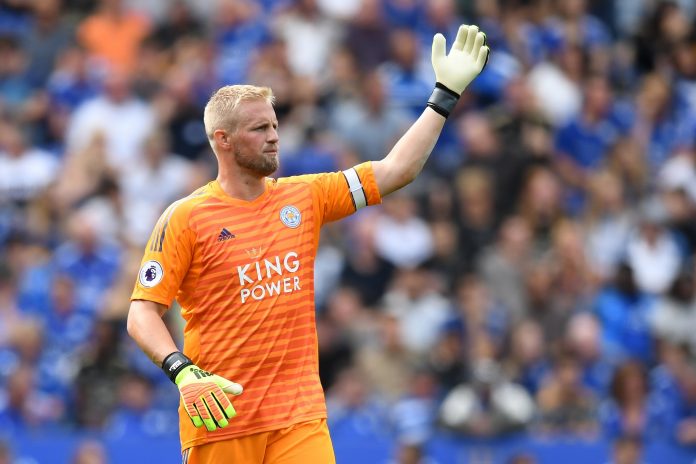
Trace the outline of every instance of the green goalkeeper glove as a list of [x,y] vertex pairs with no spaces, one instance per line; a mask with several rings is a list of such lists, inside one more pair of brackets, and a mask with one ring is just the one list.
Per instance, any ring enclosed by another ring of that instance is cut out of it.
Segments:
[[185,410],[196,427],[204,425],[208,431],[213,431],[217,428],[224,428],[229,424],[228,420],[236,416],[236,412],[226,393],[237,395],[241,394],[243,390],[242,386],[224,378],[206,371],[193,364],[191,360],[178,351],[167,356],[163,362],[162,367],[179,389]]
[[436,77],[436,87],[428,102],[428,106],[447,118],[456,104],[461,94],[470,83],[484,68],[488,60],[489,48],[486,44],[486,35],[474,25],[462,25],[459,29],[455,40],[447,56],[446,51],[446,39],[440,32],[434,36],[432,47],[432,64]]

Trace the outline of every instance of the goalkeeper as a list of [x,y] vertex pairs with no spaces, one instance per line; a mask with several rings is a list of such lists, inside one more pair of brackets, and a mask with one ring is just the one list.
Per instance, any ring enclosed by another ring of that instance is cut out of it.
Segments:
[[[129,334],[180,390],[180,436],[184,463],[273,463],[296,464],[336,462],[326,422],[326,407],[318,373],[317,342],[314,317],[313,270],[321,225],[344,217],[363,207],[380,203],[382,197],[410,183],[419,174],[460,94],[482,70],[489,56],[484,34],[475,26],[461,26],[448,54],[444,37],[438,33],[433,40],[432,63],[438,81],[423,113],[382,160],[360,164],[341,172],[273,179],[268,177],[278,169],[278,126],[270,88],[243,85],[222,87],[211,97],[204,110],[204,126],[218,164],[218,177],[189,196],[173,203],[162,214],[149,239],[131,299],[128,321]],[[183,352],[179,351],[161,318],[176,297],[185,320]]]

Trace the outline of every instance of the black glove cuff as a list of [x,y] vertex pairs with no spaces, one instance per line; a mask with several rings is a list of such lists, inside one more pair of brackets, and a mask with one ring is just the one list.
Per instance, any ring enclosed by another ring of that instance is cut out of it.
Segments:
[[162,363],[162,368],[165,373],[169,377],[171,381],[175,383],[175,380],[178,373],[186,367],[194,364],[191,359],[190,359],[181,352],[176,351],[171,353],[165,357]]
[[456,105],[460,96],[460,95],[438,82],[437,83],[426,105],[430,107],[435,111],[446,118],[448,117]]

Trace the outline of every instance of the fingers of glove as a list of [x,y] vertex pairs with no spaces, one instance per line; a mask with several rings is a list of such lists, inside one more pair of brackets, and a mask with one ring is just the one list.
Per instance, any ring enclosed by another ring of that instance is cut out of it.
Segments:
[[[224,419],[230,419],[236,416],[237,414],[231,402],[225,393],[222,393],[226,390],[223,389],[222,392],[216,392],[212,392],[212,395],[216,402],[219,408],[224,415]],[[224,424],[218,420],[221,427],[224,427],[229,423],[225,420]],[[237,384],[233,384],[235,385],[241,388],[241,386]]]
[[[199,422],[200,423],[205,426],[208,431],[213,431],[217,428],[216,423],[210,410],[203,397],[199,397],[196,401],[194,405],[198,412]],[[196,422],[193,423],[196,425]],[[197,426],[200,427],[200,425]]]
[[456,50],[461,51],[464,49],[469,31],[469,26],[465,25],[460,25],[454,42],[452,46],[452,50]]
[[207,419],[204,419],[203,422],[207,430],[211,432],[216,430],[217,427],[215,421],[211,418]]
[[236,411],[231,403],[230,403],[228,407],[223,410],[228,418],[232,418],[236,416],[237,415]]
[[445,57],[446,53],[446,39],[442,34],[438,33],[433,37],[432,50],[432,62],[434,67],[437,61]]
[[481,70],[483,70],[487,64],[490,52],[489,47],[487,46],[482,46],[479,51],[478,54],[476,64],[477,62],[477,67]]
[[191,419],[195,427],[201,427],[203,424],[203,422],[196,407],[194,403],[184,403],[185,408],[187,413]]
[[[231,382],[229,386],[222,388],[222,392],[213,392],[213,396],[217,402],[218,405],[224,414],[227,419],[231,419],[238,414],[237,413],[232,405],[232,403],[225,393],[231,393],[234,395],[238,395],[242,393],[242,386],[237,383]],[[225,427],[227,424],[221,426]]]
[[468,26],[468,32],[466,38],[466,42],[463,51],[466,53],[471,53],[474,48],[474,44],[478,35],[479,29],[476,25]]
[[218,399],[218,396],[226,396],[220,391],[217,395],[212,392],[207,393],[203,398],[203,401],[208,410],[210,416],[216,427],[221,428],[226,427],[228,424],[226,414],[223,407]]
[[212,382],[210,383],[196,383],[184,386],[181,390],[181,394],[185,409],[192,420],[194,426],[199,427],[205,424],[207,429],[211,418],[209,411],[202,399],[212,388],[219,388]]
[[476,35],[473,46],[472,53],[472,58],[477,59],[479,52],[481,48],[485,43],[485,34],[482,32],[478,32]]

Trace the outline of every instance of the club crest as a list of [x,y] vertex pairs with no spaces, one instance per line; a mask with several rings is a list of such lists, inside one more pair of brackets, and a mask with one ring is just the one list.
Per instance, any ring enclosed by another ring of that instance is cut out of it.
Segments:
[[295,206],[291,205],[286,205],[281,209],[280,214],[280,218],[282,223],[286,226],[290,228],[296,228],[300,225],[301,221],[301,214],[299,210]]

